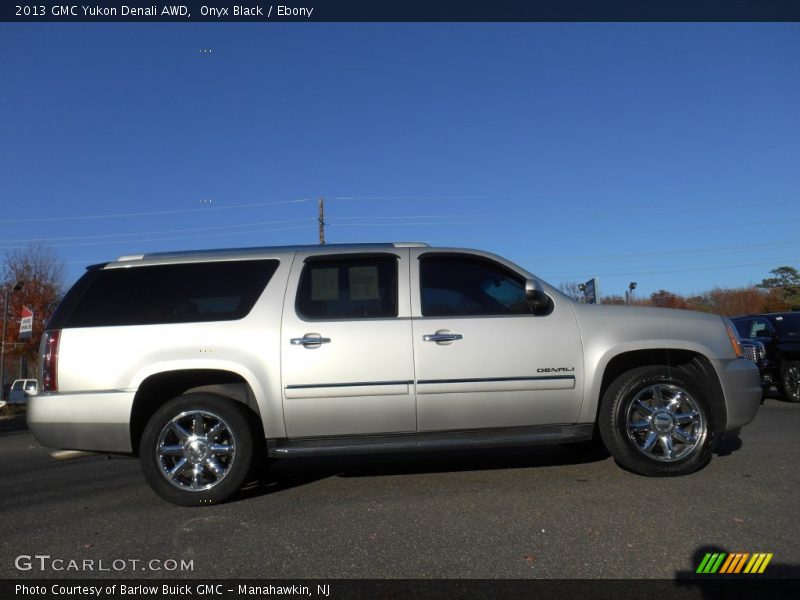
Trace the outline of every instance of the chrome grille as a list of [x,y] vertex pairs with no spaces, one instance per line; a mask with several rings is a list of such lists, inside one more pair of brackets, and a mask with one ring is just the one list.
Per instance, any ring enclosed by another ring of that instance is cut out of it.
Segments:
[[758,361],[758,353],[756,345],[751,343],[745,342],[741,342],[741,346],[744,356],[756,364]]

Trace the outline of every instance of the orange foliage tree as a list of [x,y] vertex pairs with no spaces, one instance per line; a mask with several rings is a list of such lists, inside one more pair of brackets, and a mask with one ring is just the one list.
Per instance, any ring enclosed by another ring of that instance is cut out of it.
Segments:
[[684,297],[662,289],[650,295],[650,305],[664,308],[687,309],[691,307]]
[[[27,359],[29,365],[36,365],[39,344],[44,328],[45,323],[55,309],[63,294],[64,266],[50,247],[34,245],[21,249],[10,250],[5,256],[3,263],[2,291],[13,289],[17,282],[22,282],[23,286],[18,291],[9,294],[9,321],[7,325],[6,346],[7,356]],[[32,336],[24,340],[19,339],[20,320],[23,304],[34,312]]]

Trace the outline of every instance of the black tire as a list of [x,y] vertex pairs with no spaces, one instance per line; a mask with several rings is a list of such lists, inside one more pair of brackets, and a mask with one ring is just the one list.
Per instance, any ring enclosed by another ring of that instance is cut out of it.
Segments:
[[150,418],[143,432],[139,451],[140,461],[145,478],[154,491],[167,501],[182,506],[200,506],[223,502],[239,490],[250,472],[253,461],[256,429],[253,425],[245,407],[236,401],[219,395],[207,393],[190,393],[175,398],[164,405]]
[[598,420],[600,432],[607,449],[623,468],[644,476],[672,476],[688,474],[703,468],[711,459],[714,435],[719,427],[709,384],[701,367],[693,363],[678,367],[655,365],[636,368],[622,374],[610,385],[603,397]]
[[800,361],[787,361],[782,366],[781,370],[780,389],[783,396],[790,402],[796,403],[800,402]]

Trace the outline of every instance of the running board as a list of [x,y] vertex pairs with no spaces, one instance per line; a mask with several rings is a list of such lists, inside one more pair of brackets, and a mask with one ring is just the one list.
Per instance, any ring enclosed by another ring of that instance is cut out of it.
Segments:
[[539,445],[588,441],[593,437],[594,424],[581,424],[579,425],[562,425],[499,429],[372,435],[318,438],[282,439],[267,440],[268,454],[273,457],[324,455],[344,455],[437,450]]

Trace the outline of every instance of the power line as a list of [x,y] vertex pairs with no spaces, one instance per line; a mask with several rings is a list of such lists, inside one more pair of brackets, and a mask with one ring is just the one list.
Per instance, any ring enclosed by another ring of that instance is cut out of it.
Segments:
[[738,253],[746,251],[758,251],[764,249],[783,248],[795,246],[800,248],[800,243],[796,240],[783,240],[785,241],[768,242],[761,244],[748,244],[729,246],[720,246],[700,248],[689,250],[678,250],[668,249],[652,252],[636,252],[634,256],[629,252],[625,253],[600,255],[594,254],[565,256],[559,255],[543,256],[537,256],[536,260],[559,261],[585,261],[589,260],[622,258],[633,259],[669,256],[692,256],[734,251]]
[[[788,264],[794,262],[800,262],[800,257],[796,256],[789,258],[784,258],[767,261],[752,262],[742,263],[743,262],[712,265],[708,265],[701,267],[683,267],[671,269],[665,269],[646,271],[641,271],[637,269],[622,271],[611,273],[601,273],[596,276],[601,277],[629,277],[641,275],[654,275],[668,273],[673,273],[694,272],[731,269],[752,266],[765,266],[774,265],[778,263]],[[554,280],[563,280],[580,279],[586,275],[582,275],[562,276],[542,275],[543,279]]]
[[325,242],[325,231],[324,208],[324,198],[319,198],[318,209],[319,213],[318,217],[319,237],[319,244],[324,246]]
[[[50,247],[75,247],[98,246],[125,243],[139,243],[176,240],[197,239],[203,239],[213,237],[223,237],[232,235],[264,233],[314,228],[316,224],[310,223],[305,225],[277,228],[257,229],[233,232],[228,231],[215,233],[207,233],[196,235],[173,236],[152,238],[132,237],[128,234],[123,235],[124,239],[111,239],[102,241],[88,242],[81,242],[57,244],[44,244]],[[5,249],[23,248],[26,246],[9,246],[0,248]]]
[[[372,217],[375,221],[369,222],[348,223],[338,222],[339,218],[331,219],[328,223],[341,226],[360,227],[366,227],[383,226],[394,227],[410,225],[422,225],[426,226],[441,225],[463,225],[512,222],[517,223],[522,219],[531,216],[540,216],[541,213],[513,213],[507,217],[501,218],[486,218],[479,220],[455,220],[443,221],[390,223],[376,221],[382,217]],[[670,227],[649,227],[648,232],[696,231],[701,230],[718,229],[722,226],[729,227],[751,227],[757,225],[763,225],[774,224],[775,220],[741,223],[717,223],[706,225],[691,226],[677,225]],[[569,231],[573,232],[588,228],[596,230],[597,224],[596,221],[589,223],[569,224]],[[800,217],[789,218],[781,217],[781,223],[800,221]],[[618,221],[619,217],[617,213],[607,215],[611,218]],[[473,214],[465,214],[464,218],[475,218]]]
[[49,243],[55,241],[82,240],[117,238],[121,236],[143,236],[158,235],[168,233],[196,232],[205,231],[216,231],[224,229],[238,229],[270,225],[294,223],[306,223],[313,220],[309,218],[295,219],[259,222],[243,224],[236,224],[206,227],[163,230],[144,232],[136,232],[79,236],[50,237],[46,238],[13,239],[0,243],[0,248],[19,248],[25,246],[13,246],[7,245],[13,243],[42,243],[48,245],[59,245]]
[[503,194],[501,195],[467,195],[461,196],[457,195],[447,196],[438,195],[430,196],[339,196],[331,198],[334,200],[357,201],[424,201],[447,200],[488,200],[509,199],[513,198],[517,199],[530,197],[530,194]]
[[[329,222],[336,222],[344,220],[356,220],[377,219],[398,220],[402,220],[422,218],[456,218],[462,216],[464,213],[451,213],[449,214],[415,215],[403,215],[381,216],[345,216],[335,217]],[[467,213],[467,217],[477,217],[492,216],[492,215],[473,213]]]
[[179,214],[217,210],[225,210],[241,208],[250,208],[279,205],[303,203],[311,201],[309,198],[284,201],[255,203],[221,206],[205,206],[201,208],[180,209],[157,211],[122,213],[95,215],[66,216],[17,219],[6,219],[0,220],[1,224],[22,223],[49,222],[71,220],[95,220],[111,218],[127,218],[131,217],[164,215]]

